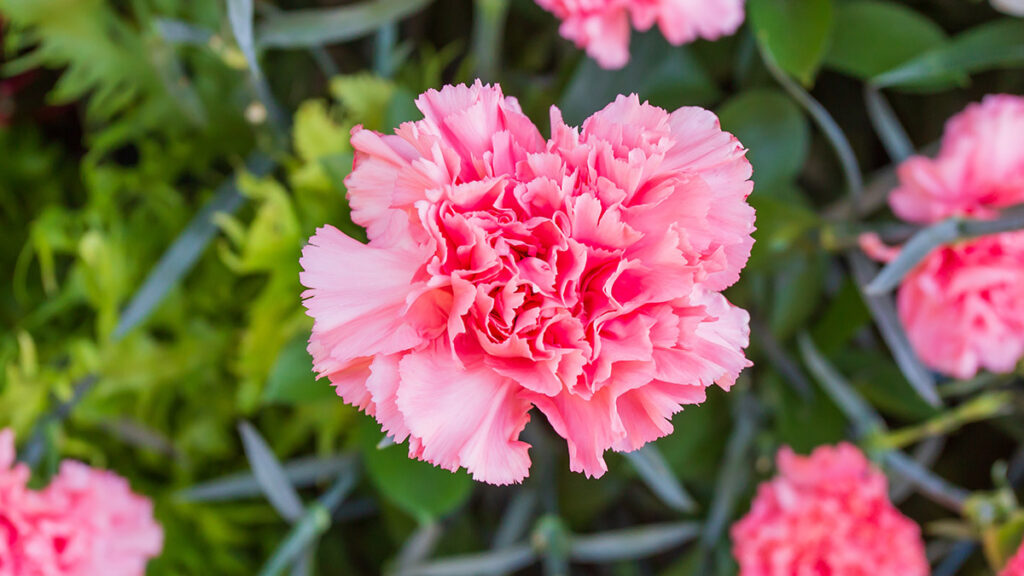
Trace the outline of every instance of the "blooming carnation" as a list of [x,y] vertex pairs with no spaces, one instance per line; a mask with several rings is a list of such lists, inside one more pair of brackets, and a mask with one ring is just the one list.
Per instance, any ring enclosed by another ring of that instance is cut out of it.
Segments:
[[605,450],[631,451],[672,431],[670,419],[683,405],[703,402],[706,387],[716,383],[727,389],[748,363],[742,351],[748,343],[748,316],[719,293],[737,280],[750,252],[754,213],[745,200],[751,190],[751,168],[737,139],[721,130],[713,113],[686,107],[671,113],[623,96],[586,121],[581,130],[565,125],[556,107],[551,112],[552,137],[546,141],[512,98],[478,82],[473,86],[450,86],[423,94],[416,103],[426,118],[383,135],[357,127],[352,134],[356,165],[346,182],[353,220],[366,228],[370,244],[361,244],[328,225],[318,230],[301,257],[305,304],[315,321],[309,347],[317,373],[330,379],[341,398],[374,416],[397,442],[408,438],[410,455],[451,470],[464,467],[478,480],[499,484],[519,482],[529,473],[528,445],[518,439],[535,406],[568,443],[571,469],[598,477],[606,471]]
[[630,25],[641,31],[648,30],[657,23],[663,35],[674,45],[688,43],[700,38],[711,40],[734,33],[744,21],[744,0],[536,0],[538,4],[562,20],[561,34],[582,48],[604,68],[622,68],[629,59]]
[[841,444],[836,447],[819,447],[808,457],[800,457],[785,447],[779,452],[777,460],[779,476],[760,486],[750,512],[732,527],[733,550],[740,567],[740,576],[783,576],[806,575],[849,576],[925,576],[930,572],[919,527],[899,512],[888,499],[886,478],[853,445]]
[[1024,546],[1021,546],[1013,557],[1009,561],[1000,573],[999,576],[1024,576]]
[[11,431],[0,431],[0,576],[140,576],[145,574],[147,560],[161,553],[163,538],[161,528],[154,521],[150,501],[131,492],[127,482],[113,473],[93,469],[79,462],[65,461],[49,486],[39,491],[28,490],[29,470],[23,465],[14,463],[14,440]]
[[[937,249],[904,278],[898,294],[899,314],[914,348],[926,366],[958,378],[970,378],[983,368],[996,372],[1011,372],[1024,354],[1024,232],[1009,232],[961,242]],[[1024,97],[988,96],[982,103],[972,105],[949,121],[937,158],[915,157],[908,160],[899,167],[900,186],[891,194],[890,203],[896,215],[911,222],[929,224],[950,216],[993,218],[1003,208],[1024,202]]]

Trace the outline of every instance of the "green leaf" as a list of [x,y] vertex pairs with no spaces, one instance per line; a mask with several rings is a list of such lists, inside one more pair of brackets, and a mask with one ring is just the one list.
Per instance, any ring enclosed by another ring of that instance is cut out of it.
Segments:
[[797,188],[789,186],[770,188],[755,186],[755,192],[749,199],[750,204],[755,208],[757,217],[757,229],[754,233],[755,242],[748,266],[750,270],[764,270],[774,268],[780,260],[786,260],[803,238],[812,238],[811,233],[820,223],[820,217],[809,207],[806,199]]
[[777,89],[758,89],[744,92],[727,101],[717,110],[723,129],[733,133],[748,149],[748,157],[754,168],[753,179],[759,187],[783,183],[794,179],[801,171],[806,160],[810,138],[810,128],[806,117],[793,100]]
[[902,87],[919,85],[925,82],[933,82],[946,77],[951,73],[966,74],[992,69],[1024,65],[1024,21],[1006,19],[979,26],[961,34],[951,42],[922,54],[900,66],[875,77],[871,82],[878,87]]
[[946,35],[939,26],[921,14],[896,2],[873,0],[859,0],[838,4],[836,8],[836,25],[831,47],[825,59],[826,66],[849,75],[862,79],[868,79],[894,68],[923,53],[941,46],[946,42]]
[[938,413],[937,409],[929,405],[910,385],[897,366],[884,354],[845,348],[835,359],[837,367],[848,377],[852,385],[874,406],[886,414],[909,421],[919,421],[933,416]]
[[808,453],[816,446],[838,442],[845,437],[847,424],[842,412],[830,401],[829,396],[817,390],[809,400],[801,398],[789,385],[773,374],[769,374],[768,382],[774,383],[769,389],[776,394],[774,415],[775,433],[779,442],[789,446],[799,453]]
[[250,463],[254,475],[267,498],[277,512],[285,519],[293,522],[299,519],[303,514],[304,508],[301,500],[295,489],[290,483],[282,465],[262,436],[252,425],[244,421],[239,424],[239,429],[245,453]]
[[284,346],[280,353],[269,374],[263,397],[265,403],[295,404],[314,403],[322,401],[338,401],[335,392],[326,380],[317,380],[312,370],[312,360],[306,349],[306,334],[302,333]]
[[375,0],[333,8],[296,10],[277,14],[266,19],[258,29],[257,40],[258,45],[292,48],[316,46],[347,41],[376,32],[383,25],[406,17],[425,7],[432,0]]
[[680,546],[684,543],[695,539],[701,534],[700,525],[695,522],[677,522],[675,523],[655,524],[630,528],[597,534],[573,537],[570,544],[570,555],[573,560],[586,563],[607,564],[627,560],[633,560],[659,554]]
[[566,122],[577,125],[590,115],[606,106],[621,94],[638,94],[641,100],[648,100],[651,104],[672,110],[684,105],[708,104],[717,98],[718,89],[699,62],[688,49],[670,46],[659,33],[650,33],[634,38],[630,63],[623,69],[614,71],[604,70],[589,58],[582,59],[564,92],[560,105]]
[[811,85],[829,46],[833,25],[833,6],[831,0],[751,0],[748,5],[748,12],[755,36],[766,52],[782,70],[792,75],[806,85]]
[[360,432],[368,477],[381,496],[422,522],[442,517],[462,505],[470,495],[473,485],[471,478],[463,471],[454,473],[408,457],[408,445],[392,445],[385,448],[376,448],[382,434],[379,425],[370,418],[363,418]]
[[780,268],[775,278],[773,302],[771,309],[771,327],[774,334],[781,340],[787,339],[803,326],[816,310],[823,297],[824,275],[828,260],[821,253],[799,254],[780,264]]

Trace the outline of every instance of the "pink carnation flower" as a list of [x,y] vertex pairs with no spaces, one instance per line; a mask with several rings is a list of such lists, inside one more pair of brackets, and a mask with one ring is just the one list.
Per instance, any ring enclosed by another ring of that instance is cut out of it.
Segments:
[[1022,546],[1011,559],[999,574],[999,576],[1024,576],[1024,546]]
[[560,34],[582,48],[604,68],[621,68],[628,62],[631,25],[641,31],[647,31],[656,23],[671,44],[680,45],[701,38],[712,40],[735,33],[744,20],[744,0],[536,0],[539,5],[561,20]]
[[733,550],[740,567],[740,576],[782,576],[805,575],[838,576],[925,576],[930,572],[919,527],[899,512],[888,499],[886,478],[853,445],[841,444],[836,447],[819,447],[808,457],[801,457],[784,447],[778,454],[778,477],[760,486],[750,512],[732,527]]
[[95,470],[81,463],[66,461],[49,486],[39,492],[27,489],[29,473],[25,466],[14,464],[14,435],[7,430],[0,432],[0,576],[140,576],[145,574],[147,561],[161,552],[163,539],[162,530],[154,521],[150,501],[131,492],[127,482],[113,473]]
[[953,215],[987,218],[998,214],[999,209],[1024,202],[1024,103],[1024,98],[1010,95],[990,95],[981,102],[970,105],[947,123],[940,150],[936,159],[919,156],[911,157],[899,167],[900,186],[890,195],[890,204],[896,214],[907,221],[928,224]]
[[[898,296],[899,314],[914,348],[926,366],[958,378],[970,378],[983,368],[996,372],[1011,372],[1024,354],[1024,232],[1010,232],[962,242],[935,250],[903,280]],[[901,185],[891,194],[890,203],[897,215],[909,221],[927,224],[952,216],[991,218],[1004,208],[1024,201],[1024,98],[1009,96],[988,96],[982,103],[972,105],[949,122],[937,158],[913,157],[899,167]],[[878,249],[877,243],[869,241],[870,255],[888,260],[893,254]]]
[[671,113],[624,96],[586,121],[581,131],[563,124],[559,110],[552,108],[553,137],[547,142],[513,99],[480,82],[428,92],[416,102],[426,119],[404,124],[391,136],[354,128],[355,168],[346,182],[353,220],[366,228],[370,243],[365,246],[327,225],[319,230],[302,253],[304,301],[315,322],[309,346],[317,373],[328,377],[343,400],[373,415],[396,441],[410,440],[410,455],[451,470],[466,468],[476,479],[497,484],[520,482],[529,472],[528,445],[518,439],[535,406],[568,442],[571,469],[596,477],[606,472],[605,450],[631,451],[672,431],[670,419],[683,405],[703,402],[706,387],[716,383],[727,389],[748,363],[742,351],[748,343],[748,316],[718,293],[736,281],[751,249],[754,213],[745,200],[751,190],[751,168],[737,139],[721,131],[715,115],[702,109],[686,108]]

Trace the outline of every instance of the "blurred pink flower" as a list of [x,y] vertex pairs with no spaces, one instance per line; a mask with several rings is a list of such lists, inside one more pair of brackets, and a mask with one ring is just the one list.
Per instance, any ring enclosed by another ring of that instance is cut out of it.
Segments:
[[[925,365],[956,378],[971,378],[982,368],[995,372],[1011,372],[1024,354],[1024,232],[1010,232],[957,243],[934,251],[903,280],[898,295],[898,311],[913,346]],[[952,216],[992,218],[1003,208],[1024,202],[1024,98],[997,94],[974,104],[948,122],[939,155],[934,159],[917,156],[899,166],[900,185],[892,194],[889,201],[895,213],[906,220],[926,224]],[[882,260],[893,257],[868,239],[869,254]]]
[[857,448],[845,443],[835,447],[819,447],[808,457],[798,456],[786,447],[780,450],[778,457],[778,477],[760,486],[750,512],[732,527],[733,550],[740,567],[740,576],[782,576],[805,575],[838,576],[925,576],[930,572],[919,527],[899,512],[888,499],[886,477],[872,466]]
[[0,432],[0,576],[143,576],[148,560],[161,552],[163,540],[162,530],[153,520],[151,501],[131,492],[127,482],[113,473],[93,469],[79,462],[65,461],[49,486],[36,492],[27,488],[29,473],[25,466],[14,464],[13,434],[7,430]]
[[621,68],[628,62],[631,26],[640,31],[647,31],[656,24],[671,44],[680,45],[701,38],[712,40],[735,33],[744,20],[744,0],[536,0],[539,5],[562,20],[560,33],[583,49],[603,67],[610,69]]
[[1001,208],[1024,202],[1024,98],[1010,95],[989,95],[980,103],[971,104],[947,123],[937,158],[918,156],[910,158],[899,167],[900,186],[890,195],[890,205],[896,214],[907,221],[928,224],[953,215],[986,218],[995,216]]
[[999,574],[999,576],[1024,576],[1024,546],[1021,546],[1015,555],[1011,558],[1007,564]]
[[718,293],[736,281],[751,249],[754,214],[746,199],[752,188],[750,167],[740,142],[721,130],[714,114],[688,107],[671,113],[624,96],[586,121],[581,131],[563,124],[559,110],[551,109],[552,137],[546,142],[515,100],[480,82],[428,92],[416,102],[426,119],[402,125],[390,136],[354,128],[355,168],[346,182],[353,220],[366,228],[370,242],[365,246],[327,225],[318,231],[301,257],[305,303],[315,322],[309,346],[317,373],[330,379],[341,398],[374,416],[397,442],[410,438],[410,455],[451,470],[464,467],[478,480],[499,484],[519,482],[529,473],[528,445],[518,439],[535,405],[568,442],[571,468],[596,477],[606,472],[605,450],[631,451],[672,431],[670,417],[685,405],[704,401],[706,387],[716,383],[727,389],[747,364],[748,316]]

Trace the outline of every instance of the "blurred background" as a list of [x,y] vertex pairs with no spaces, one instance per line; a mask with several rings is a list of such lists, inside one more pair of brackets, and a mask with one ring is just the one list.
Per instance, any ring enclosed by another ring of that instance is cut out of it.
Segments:
[[[558,34],[558,21],[530,0],[256,1],[250,18],[238,2],[169,0],[0,0],[3,41],[0,126],[0,426],[16,430],[22,455],[44,479],[60,458],[75,458],[126,475],[136,490],[153,497],[167,537],[164,554],[150,565],[150,574],[317,574],[555,574],[571,555],[572,573],[617,576],[735,574],[726,527],[746,510],[757,481],[769,475],[779,445],[802,451],[856,436],[856,423],[820,384],[835,372],[897,431],[865,445],[905,448],[916,473],[942,478],[966,491],[987,491],[1023,472],[1020,397],[978,416],[962,407],[1019,382],[1019,374],[942,384],[945,409],[924,400],[936,377],[900,358],[882,325],[893,320],[891,305],[868,307],[849,257],[865,218],[885,227],[894,146],[933,150],[947,118],[989,92],[1024,94],[1024,23],[975,0],[750,0],[745,27],[729,39],[672,47],[657,32],[633,35],[631,63],[622,71],[604,71]],[[545,133],[552,104],[576,124],[620,95],[634,92],[667,110],[690,104],[712,109],[751,151],[759,229],[752,261],[728,297],[752,313],[752,361],[738,387],[674,417],[676,433],[629,457],[609,453],[609,473],[598,481],[568,472],[566,450],[539,417],[529,427],[535,471],[522,487],[490,487],[407,458],[404,447],[387,446],[377,423],[338,400],[328,383],[314,381],[305,345],[312,324],[300,304],[298,253],[316,227],[328,222],[359,238],[348,217],[343,180],[353,164],[348,133],[357,123],[383,132],[420,116],[412,101],[421,91],[478,78],[502,84]],[[903,511],[925,526],[937,566],[979,529],[974,515],[952,516],[939,495],[906,489],[896,495]],[[991,574],[982,553],[961,547],[956,574]],[[434,559],[473,553],[481,564],[416,570]],[[854,155],[843,162],[822,126],[837,128]],[[256,481],[262,470],[284,471],[286,486]],[[866,182],[859,208],[850,199],[855,173]]]

